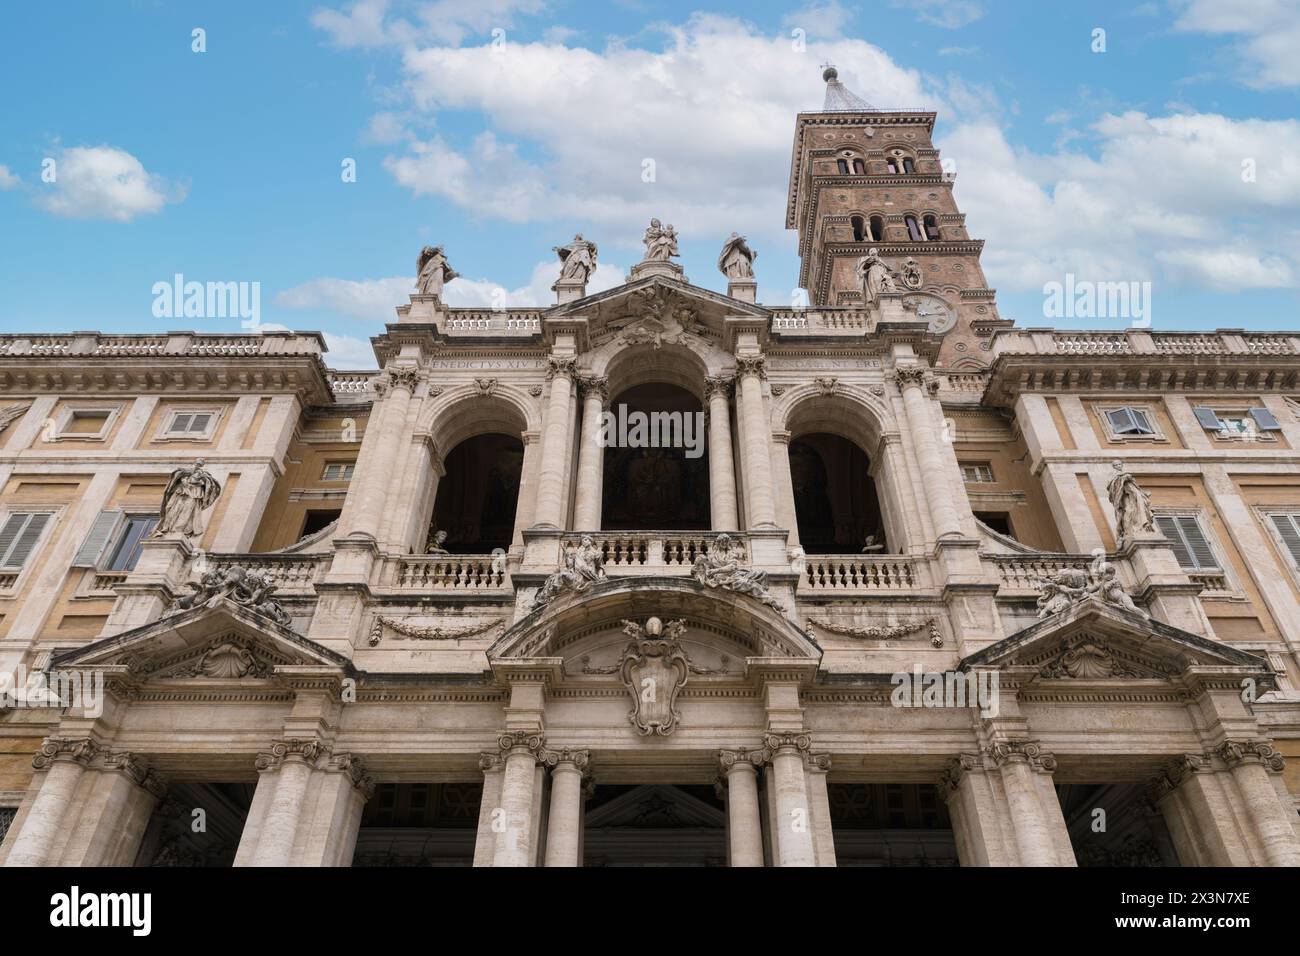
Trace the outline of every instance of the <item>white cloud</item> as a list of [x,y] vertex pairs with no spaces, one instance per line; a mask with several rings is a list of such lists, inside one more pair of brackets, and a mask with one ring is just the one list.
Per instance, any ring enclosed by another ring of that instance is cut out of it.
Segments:
[[958,29],[980,19],[984,14],[983,6],[972,0],[891,0],[891,7],[913,10],[925,22],[947,29]]
[[837,0],[815,0],[804,7],[785,16],[782,21],[787,30],[796,29],[804,29],[808,37],[838,37],[852,18],[852,13]]
[[1294,53],[1300,46],[1300,13],[1294,0],[1233,0],[1229,4],[1218,0],[1175,0],[1181,14],[1174,26],[1183,31],[1240,37],[1234,48],[1240,59],[1243,79],[1249,85],[1260,88],[1284,88],[1300,86],[1300,60]]
[[6,190],[16,188],[21,182],[20,177],[16,174],[11,172],[6,165],[0,164],[0,190]]
[[184,191],[165,182],[162,178],[147,171],[139,160],[126,151],[105,145],[94,147],[73,147],[60,150],[54,158],[56,178],[35,201],[39,207],[57,216],[76,219],[107,219],[126,222],[140,215],[157,213],[169,202],[178,202],[184,199]]
[[338,335],[327,332],[323,333],[328,351],[324,358],[328,367],[336,369],[373,369],[379,367],[372,348],[368,340],[346,335]]
[[[999,128],[989,123],[967,123],[940,140],[944,155],[957,163],[956,199],[968,218],[968,234],[987,239],[982,261],[991,285],[1008,290],[1034,290],[1070,271],[1080,278],[1102,281],[1166,279],[1178,285],[1226,291],[1294,286],[1300,249],[1292,224],[1300,213],[1300,121],[1235,120],[1207,113],[1158,117],[1132,112],[1105,116],[1090,129],[1096,155],[1062,149],[1048,155],[1013,149]],[[1243,181],[1242,161],[1254,160],[1255,182]]]
[[[839,64],[841,79],[857,93],[880,106],[942,107],[943,101],[927,87],[918,71],[897,66],[878,48],[859,40],[819,41],[796,53],[787,35],[763,36],[750,26],[728,18],[697,14],[683,25],[662,27],[666,42],[656,51],[613,44],[601,52],[540,44],[406,50],[402,63],[414,108],[431,116],[445,110],[482,111],[489,127],[466,145],[435,137],[418,140],[403,154],[389,157],[385,168],[414,194],[444,197],[474,215],[521,223],[562,219],[606,228],[631,246],[652,215],[676,224],[685,244],[703,237],[719,241],[732,229],[769,237],[782,234],[792,118],[798,111],[819,108],[822,96],[818,64],[829,58]],[[653,182],[642,178],[648,162],[653,163]]]

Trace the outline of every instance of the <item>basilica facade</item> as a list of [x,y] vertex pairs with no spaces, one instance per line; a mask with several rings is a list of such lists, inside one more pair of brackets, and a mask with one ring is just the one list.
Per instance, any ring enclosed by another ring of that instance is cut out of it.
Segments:
[[726,294],[692,283],[678,262],[675,228],[656,219],[645,232],[645,257],[616,289],[587,294],[599,249],[580,235],[558,249],[554,303],[533,309],[474,310],[444,304],[454,247],[422,250],[415,293],[373,342],[378,372],[332,371],[317,333],[8,335],[0,338],[0,857],[4,865],[587,866],[1280,866],[1300,864],[1300,334],[1022,328],[1000,315],[932,137],[934,113],[874,109],[827,72],[825,107],[796,117],[786,225],[798,234],[804,307],[757,303],[756,254],[743,236],[718,237]]

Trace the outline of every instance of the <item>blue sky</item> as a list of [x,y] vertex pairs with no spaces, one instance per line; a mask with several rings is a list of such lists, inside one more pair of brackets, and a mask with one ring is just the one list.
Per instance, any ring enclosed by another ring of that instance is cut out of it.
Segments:
[[[1004,316],[1041,327],[1044,282],[1078,279],[1151,281],[1156,328],[1295,328],[1300,267],[1300,56],[1300,0],[1165,0],[1141,4],[960,0],[724,4],[542,0],[173,3],[141,1],[14,5],[0,43],[0,293],[0,331],[239,331],[239,320],[155,318],[152,287],[180,272],[189,280],[260,282],[262,323],[327,332],[333,365],[373,366],[367,343],[406,298],[421,245],[441,243],[463,278],[447,289],[454,305],[549,304],[557,266],[551,249],[579,231],[600,244],[601,268],[592,289],[615,285],[639,256],[638,238],[651,214],[677,225],[687,275],[700,286],[726,287],[713,262],[725,235],[738,228],[757,250],[761,301],[788,306],[797,276],[794,236],[782,227],[794,113],[821,106],[820,63],[833,60],[847,85],[877,106],[937,109],[936,143],[957,165],[956,197],[973,236],[987,240],[983,264]],[[341,181],[343,159],[356,160],[357,182]],[[206,52],[192,52],[194,28],[206,31]],[[41,181],[45,159],[56,160],[56,182]],[[641,180],[644,159],[655,160],[655,182]],[[1092,52],[1096,27],[1105,29],[1105,52]]]

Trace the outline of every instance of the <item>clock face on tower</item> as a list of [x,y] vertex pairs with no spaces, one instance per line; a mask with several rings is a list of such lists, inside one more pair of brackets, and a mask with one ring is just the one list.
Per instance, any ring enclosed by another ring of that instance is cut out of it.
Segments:
[[956,325],[956,312],[948,302],[939,296],[926,293],[916,293],[905,296],[902,301],[904,308],[915,313],[919,320],[927,322],[929,332],[941,335],[951,330]]

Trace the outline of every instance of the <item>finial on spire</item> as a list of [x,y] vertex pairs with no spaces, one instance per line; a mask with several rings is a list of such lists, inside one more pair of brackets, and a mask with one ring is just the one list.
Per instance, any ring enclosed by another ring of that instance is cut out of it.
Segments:
[[827,85],[825,99],[822,112],[857,112],[876,111],[876,108],[852,92],[839,81],[837,68],[829,62],[823,65],[823,78]]
[[833,63],[828,62],[823,64],[822,63],[823,71],[823,80],[827,82],[838,78],[838,72]]

